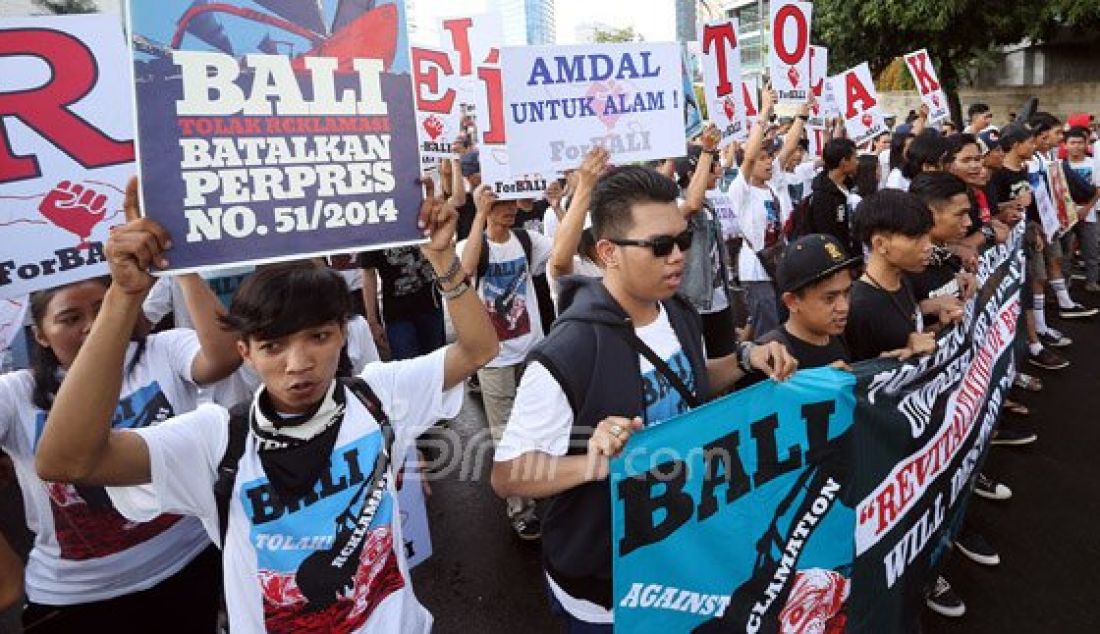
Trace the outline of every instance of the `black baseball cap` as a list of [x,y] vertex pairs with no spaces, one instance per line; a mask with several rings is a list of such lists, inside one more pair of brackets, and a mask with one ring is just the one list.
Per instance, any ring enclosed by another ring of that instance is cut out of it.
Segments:
[[861,263],[861,257],[850,257],[845,249],[835,237],[825,234],[809,234],[788,245],[777,269],[777,283],[781,293],[797,291],[843,270],[851,268]]

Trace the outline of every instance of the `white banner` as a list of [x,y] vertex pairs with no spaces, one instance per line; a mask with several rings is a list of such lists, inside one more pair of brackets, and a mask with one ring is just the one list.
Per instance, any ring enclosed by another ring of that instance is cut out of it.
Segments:
[[608,148],[613,164],[685,155],[684,102],[680,46],[675,43],[595,44],[591,45],[508,47],[501,50],[506,124],[513,173],[534,172],[551,173],[577,167],[588,149],[597,144]]
[[748,124],[745,109],[744,89],[738,89],[742,86],[741,53],[737,37],[738,23],[733,19],[705,24],[702,38],[702,60],[705,96],[709,118],[718,128],[722,135],[719,147],[723,148],[743,135]]
[[35,290],[53,287],[108,273],[103,248],[110,226],[124,223],[122,207],[126,182],[135,173],[129,56],[118,17],[101,13],[77,16],[0,19],[0,155],[0,299],[22,297]]
[[419,457],[415,446],[409,448],[402,468],[403,474],[401,485],[397,490],[398,504],[400,509],[402,538],[409,570],[413,568],[431,556],[433,550],[422,482],[424,477],[420,467]]
[[867,63],[865,62],[831,78],[841,116],[844,118],[848,136],[858,145],[887,130],[879,103],[877,92]]
[[480,117],[478,125],[479,157],[482,183],[491,189],[500,200],[514,200],[528,198],[538,198],[545,190],[548,184],[547,179],[536,173],[514,175],[510,159],[507,129],[504,123],[504,107],[500,66],[487,64],[479,67],[477,73],[481,87],[477,92],[475,102]]
[[442,50],[413,46],[410,50],[419,150],[422,157],[453,158],[452,142],[461,131],[461,111],[458,98],[459,78],[457,69],[451,55]]
[[814,103],[810,110],[807,126],[820,128],[825,126],[825,119],[832,113],[826,108],[825,95],[825,88],[828,84],[828,47],[816,46],[811,46],[810,59],[810,83],[811,91],[815,99]]
[[0,299],[0,352],[9,347],[22,330],[29,301],[29,297],[24,297]]
[[929,123],[935,124],[949,118],[950,114],[948,101],[936,74],[934,66],[926,50],[922,49],[904,56],[906,65],[909,69],[922,100],[929,108]]
[[769,50],[769,76],[772,87],[777,93],[779,103],[801,104],[806,102],[809,95],[811,77],[810,64],[810,42],[812,6],[809,2],[786,1],[772,2],[770,11],[771,39]]
[[501,16],[498,12],[445,18],[439,20],[441,49],[449,52],[456,63],[459,77],[460,104],[476,104],[476,93],[480,90],[476,69],[483,64],[499,64],[499,43],[503,41],[503,26]]

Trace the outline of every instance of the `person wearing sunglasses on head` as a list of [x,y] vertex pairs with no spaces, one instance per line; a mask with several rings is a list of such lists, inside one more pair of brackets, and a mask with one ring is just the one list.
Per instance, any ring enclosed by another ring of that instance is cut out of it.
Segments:
[[562,277],[559,298],[561,313],[545,340],[533,348],[512,411],[495,455],[491,482],[498,495],[542,499],[542,551],[554,610],[567,622],[570,631],[612,631],[611,533],[608,477],[609,459],[620,452],[632,434],[644,427],[660,424],[726,390],[747,373],[759,370],[781,381],[794,372],[798,364],[781,344],[741,344],[735,353],[716,359],[706,359],[700,318],[688,302],[677,295],[684,271],[685,252],[695,246],[688,222],[677,206],[678,187],[672,180],[648,168],[630,166],[611,171],[599,179],[592,198],[592,216],[597,255],[605,272],[602,280],[582,276]]

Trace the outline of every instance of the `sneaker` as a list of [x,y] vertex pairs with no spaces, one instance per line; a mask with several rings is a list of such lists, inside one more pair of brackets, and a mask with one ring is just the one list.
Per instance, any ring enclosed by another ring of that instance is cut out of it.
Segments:
[[974,493],[983,498],[989,500],[1001,501],[1010,499],[1012,496],[1012,491],[1005,485],[990,478],[983,473],[979,473],[975,483]]
[[992,445],[1010,446],[1021,446],[1033,443],[1037,441],[1037,434],[1033,432],[1010,428],[1003,425],[996,431],[991,442]]
[[521,540],[528,541],[533,541],[541,538],[541,523],[537,516],[533,514],[519,514],[511,520],[512,526],[517,535]]
[[1090,282],[1085,285],[1084,290],[1090,293],[1100,293],[1100,283]]
[[1097,314],[1100,310],[1096,308],[1087,308],[1078,303],[1074,303],[1073,306],[1067,308],[1059,307],[1058,311],[1059,315],[1062,319],[1070,319],[1091,317]]
[[1043,382],[1037,377],[1018,371],[1014,381],[1015,386],[1025,391],[1034,393],[1041,392],[1043,388]]
[[976,563],[988,566],[997,566],[1000,562],[999,555],[982,535],[964,527],[956,537],[954,543],[959,552]]
[[965,605],[952,588],[945,578],[939,576],[931,592],[926,599],[926,604],[932,611],[945,617],[958,618],[963,616],[966,611]]
[[1071,339],[1056,329],[1049,328],[1046,332],[1037,334],[1039,340],[1046,348],[1061,348],[1069,346],[1073,343]]
[[1044,347],[1040,353],[1029,355],[1028,361],[1033,365],[1042,368],[1050,370],[1058,370],[1070,366],[1070,362],[1060,355],[1048,348]]
[[1075,271],[1070,275],[1069,279],[1073,281],[1084,281],[1087,279],[1084,273]]

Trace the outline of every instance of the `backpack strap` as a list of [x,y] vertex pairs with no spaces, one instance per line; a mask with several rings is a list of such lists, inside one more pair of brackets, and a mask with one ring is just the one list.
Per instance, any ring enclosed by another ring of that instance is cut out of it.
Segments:
[[237,474],[239,461],[243,454],[249,426],[249,414],[252,403],[247,401],[233,406],[229,409],[228,438],[227,445],[217,469],[217,475],[213,488],[217,510],[220,545],[224,549],[228,526],[228,518],[229,504]]
[[[218,465],[217,476],[213,488],[218,516],[218,522],[221,547],[224,549],[228,528],[229,506],[237,475],[239,462],[243,454],[250,424],[251,400],[230,407],[229,434],[226,449]],[[359,399],[375,419],[379,426],[383,441],[382,448],[386,465],[390,463],[394,437],[394,430],[380,400],[364,379],[358,376],[338,378],[338,380]]]
[[514,229],[513,231],[521,245],[524,252],[539,308],[540,318],[544,336],[549,332],[556,316],[556,311],[546,274],[534,275],[533,246],[531,238],[527,230],[523,229]]

